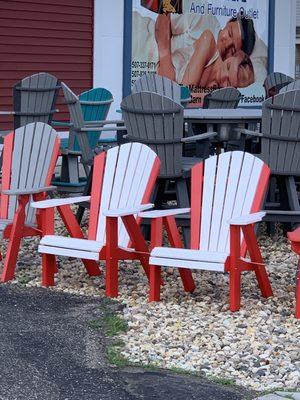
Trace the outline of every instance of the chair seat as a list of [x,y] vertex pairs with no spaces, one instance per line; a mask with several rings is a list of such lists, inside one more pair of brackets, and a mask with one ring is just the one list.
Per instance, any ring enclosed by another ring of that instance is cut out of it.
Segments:
[[177,267],[194,269],[215,271],[224,272],[224,266],[227,259],[228,255],[227,253],[215,252],[196,250],[176,248],[161,247],[157,247],[152,250],[150,257],[150,264],[155,265],[169,267]]
[[103,243],[97,241],[84,239],[79,239],[75,238],[58,236],[54,235],[45,235],[41,240],[38,250],[41,253],[58,255],[59,256],[74,257],[83,258],[81,259],[99,260],[99,254],[103,246]]

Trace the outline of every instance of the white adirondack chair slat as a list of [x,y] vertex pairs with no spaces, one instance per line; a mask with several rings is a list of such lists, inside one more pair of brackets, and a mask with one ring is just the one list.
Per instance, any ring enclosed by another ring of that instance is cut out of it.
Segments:
[[209,250],[209,243],[211,226],[212,210],[214,198],[214,182],[216,174],[217,161],[217,157],[212,157],[205,162],[204,178],[203,197],[202,216],[200,238],[200,248],[204,251]]
[[205,261],[205,262],[197,260],[198,261],[190,260],[184,260],[179,258],[177,259],[172,259],[164,257],[161,258],[157,257],[153,257],[151,256],[149,260],[150,264],[153,265],[158,265],[164,267],[169,267],[184,268],[196,270],[204,270],[218,272],[224,272],[224,263],[217,263],[209,262]]
[[69,257],[76,258],[80,258],[85,260],[89,260],[98,261],[99,259],[99,253],[97,252],[91,252],[82,250],[78,250],[67,248],[55,247],[47,245],[48,246],[40,245],[39,245],[38,249],[39,253],[44,253],[59,256]]
[[77,250],[82,250],[90,252],[95,252],[99,254],[99,252],[103,246],[103,243],[97,241],[82,239],[67,237],[47,235],[41,239],[40,244],[41,245],[63,248],[67,248]]

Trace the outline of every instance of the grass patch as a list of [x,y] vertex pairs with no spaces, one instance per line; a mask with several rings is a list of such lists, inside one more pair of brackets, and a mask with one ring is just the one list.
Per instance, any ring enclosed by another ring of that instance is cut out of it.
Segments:
[[120,351],[120,347],[113,344],[107,348],[107,358],[110,364],[112,364],[119,367],[123,367],[128,366],[128,363],[126,359],[122,356]]
[[103,327],[105,331],[106,335],[110,336],[108,337],[113,337],[119,335],[120,333],[124,333],[127,332],[128,328],[127,324],[123,319],[116,315],[112,315],[110,316],[104,317],[102,321]]
[[232,379],[226,378],[222,378],[211,376],[206,376],[206,378],[215,383],[224,386],[231,386],[236,385],[235,381]]
[[115,315],[110,315],[104,317],[100,319],[91,320],[88,322],[88,326],[93,329],[98,330],[103,329],[105,334],[110,337],[113,337],[118,335],[121,333],[125,333],[128,329],[127,323],[121,318],[119,316]]

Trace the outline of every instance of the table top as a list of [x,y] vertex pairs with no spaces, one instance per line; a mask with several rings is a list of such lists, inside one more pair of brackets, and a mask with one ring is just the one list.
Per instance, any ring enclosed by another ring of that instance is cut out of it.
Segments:
[[256,121],[261,120],[262,116],[262,109],[247,109],[243,108],[233,109],[201,109],[197,108],[197,109],[190,108],[184,110],[184,116],[185,120],[197,120],[206,121],[208,120],[217,122],[226,120],[227,121],[251,121],[255,120]]

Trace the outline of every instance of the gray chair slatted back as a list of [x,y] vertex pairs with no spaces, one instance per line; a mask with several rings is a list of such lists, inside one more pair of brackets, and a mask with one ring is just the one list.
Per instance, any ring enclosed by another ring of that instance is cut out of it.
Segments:
[[74,135],[75,135],[79,145],[82,156],[83,162],[87,162],[91,160],[93,156],[93,152],[90,146],[87,133],[85,132],[81,132],[81,130],[85,125],[83,113],[79,97],[63,82],[61,84],[63,90],[65,101],[68,106],[69,111],[70,115],[70,121],[72,125],[70,132],[70,145],[72,149],[74,145]]
[[295,90],[299,90],[300,88],[300,79],[296,80],[290,83],[282,88],[281,89],[279,93],[283,93],[289,91]]
[[281,174],[291,176],[300,176],[300,91],[296,90],[279,94],[266,100],[262,106],[262,134],[263,132],[262,143],[261,158],[269,165],[273,174]]
[[135,141],[147,144],[157,153],[161,161],[160,177],[178,177],[182,175],[181,165],[182,155],[182,146],[181,139],[183,135],[183,107],[178,104],[169,98],[155,93],[145,92],[139,92],[131,95],[122,100],[121,107],[126,128],[128,133],[127,137],[129,141]]
[[[11,176],[10,189],[32,189],[45,187],[54,148],[55,142],[58,136],[55,130],[50,125],[39,122],[29,124],[23,127],[16,129],[14,135],[14,142],[10,175]],[[8,213],[8,219],[12,219],[17,207],[17,200],[16,196],[9,196]],[[34,209],[28,206],[27,211],[26,223],[32,224],[35,223],[35,213]],[[3,174],[5,173],[3,169]]]
[[170,98],[177,103],[181,105],[181,89],[180,85],[173,81],[165,77],[159,75],[155,73],[149,73],[144,75],[136,81],[132,88],[132,93],[145,92],[145,91],[149,92],[153,92]]
[[280,90],[285,86],[294,81],[295,80],[291,77],[282,73],[278,72],[274,72],[270,74],[269,74],[266,78],[263,85],[265,89],[267,99],[270,95],[269,93],[270,89],[274,89],[276,95]]
[[55,106],[59,90],[60,90],[60,83],[56,77],[50,74],[42,72],[25,78],[16,84],[13,89],[14,107],[15,114],[14,123],[14,128],[16,129],[29,123],[34,122],[38,122],[51,123],[53,115],[55,112]]
[[204,101],[203,108],[212,109],[217,108],[232,109],[237,108],[239,102],[241,97],[241,93],[235,88],[231,87],[226,87],[228,88],[217,89],[205,96]]

